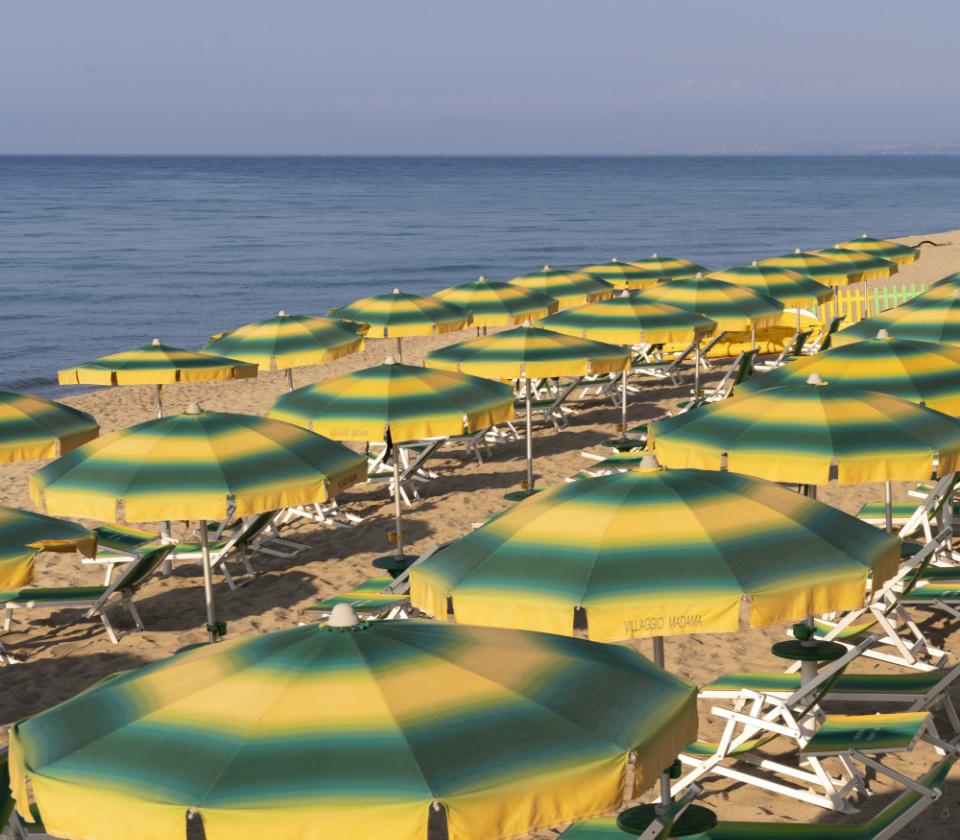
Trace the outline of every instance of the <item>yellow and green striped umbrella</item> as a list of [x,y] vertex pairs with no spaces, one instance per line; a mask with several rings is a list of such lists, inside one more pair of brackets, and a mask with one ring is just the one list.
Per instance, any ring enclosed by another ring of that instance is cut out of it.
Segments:
[[708,268],[685,259],[669,257],[661,257],[654,252],[651,257],[632,261],[632,265],[641,270],[645,274],[640,280],[640,285],[634,285],[629,288],[647,288],[652,285],[669,280],[686,278],[708,273]]
[[330,311],[331,317],[370,326],[368,336],[377,338],[423,336],[448,333],[462,329],[470,323],[470,313],[462,308],[430,296],[421,296],[394,289],[392,293],[362,298],[350,304]]
[[67,452],[97,437],[99,433],[99,425],[93,416],[61,403],[35,396],[0,390],[0,463],[8,463],[17,461],[52,458]]
[[526,440],[527,474],[524,491],[532,491],[534,487],[532,437],[531,379],[546,377],[579,377],[588,375],[621,372],[629,368],[629,352],[618,347],[529,326],[524,326],[434,350],[423,361],[427,367],[460,372],[493,379],[525,379]]
[[786,307],[808,308],[832,298],[833,289],[814,280],[808,275],[787,269],[753,262],[749,265],[735,267],[705,275],[709,279],[715,279],[745,287],[779,301]]
[[10,590],[25,586],[33,581],[35,555],[41,551],[68,552],[77,551],[88,557],[96,555],[97,535],[79,524],[12,507],[0,506],[0,590]]
[[101,357],[80,365],[58,371],[58,380],[61,385],[77,384],[106,386],[151,384],[157,387],[158,416],[163,416],[161,390],[163,385],[184,382],[218,381],[256,377],[258,370],[256,365],[237,359],[177,348],[162,344],[156,337],[150,345]]
[[[383,365],[360,370],[291,392],[278,398],[270,412],[271,417],[298,425],[337,440],[393,443],[459,435],[483,430],[514,417],[513,394],[508,385],[454,372],[403,365],[388,359]],[[400,491],[399,458],[393,457],[394,514],[396,523],[396,557],[399,563],[404,558]]]
[[413,441],[442,436],[456,436],[488,427],[512,418],[514,413],[512,392],[509,386],[481,378],[448,371],[398,364],[390,360],[381,365],[356,371],[282,395],[275,402],[269,413],[270,417],[300,426],[335,440],[348,441],[386,441],[388,428],[390,437],[394,442]]
[[867,579],[877,586],[898,569],[899,540],[840,511],[769,483],[726,472],[662,469],[655,466],[558,485],[528,499],[436,553],[410,571],[412,604],[445,622],[450,599],[457,622],[573,634],[575,610],[584,610],[588,635],[597,641],[738,630],[741,600],[750,599],[750,626],[760,627],[830,611],[862,607]]
[[[933,283],[928,287],[927,291],[937,288],[948,286],[952,288],[960,287],[960,272],[955,272],[941,278]],[[916,298],[910,299],[915,300]]]
[[450,287],[436,293],[434,297],[462,308],[471,313],[473,325],[478,327],[501,326],[514,326],[552,314],[558,307],[558,302],[549,296],[508,283],[492,282],[481,276],[477,281]]
[[837,246],[833,248],[820,249],[811,253],[834,260],[844,265],[850,270],[857,273],[862,281],[887,278],[898,272],[898,265],[894,262],[864,251],[849,250]]
[[837,247],[845,249],[865,252],[894,262],[898,264],[909,264],[917,261],[920,256],[920,249],[891,241],[875,239],[864,233],[860,238],[839,243]]
[[623,293],[611,299],[566,310],[541,320],[537,325],[555,332],[610,344],[624,345],[678,343],[686,343],[709,334],[717,327],[714,321],[689,310],[648,299],[644,296]]
[[813,252],[803,252],[798,248],[793,253],[777,257],[773,257],[760,260],[758,264],[788,269],[811,277],[820,283],[831,286],[842,286],[860,282],[862,278],[859,272],[852,271],[844,264],[827,256],[823,256]]
[[423,362],[429,368],[461,372],[492,379],[513,379],[569,376],[573,377],[622,371],[628,365],[628,352],[622,348],[561,334],[550,330],[529,326],[523,326],[491,335],[479,337],[432,351]]
[[718,469],[725,465],[728,470],[779,482],[819,485],[828,483],[835,469],[837,482],[844,484],[921,479],[947,474],[960,468],[960,423],[946,415],[900,398],[829,383],[814,371],[805,382],[783,384],[752,393],[740,394],[682,415],[662,419],[651,425],[650,434],[658,460],[667,466]]
[[614,286],[602,278],[581,270],[556,268],[546,265],[542,270],[515,277],[508,282],[513,285],[539,292],[557,300],[560,308],[564,308],[599,301],[613,296]]
[[30,495],[41,508],[51,513],[108,521],[224,520],[231,505],[236,517],[328,500],[366,477],[365,457],[340,444],[287,423],[255,416],[202,411],[194,406],[184,413],[135,425],[98,438],[44,466],[30,477]]
[[945,283],[930,288],[927,292],[912,299],[901,305],[859,322],[834,334],[831,345],[837,347],[875,337],[879,329],[885,329],[896,339],[956,345],[960,345],[960,287]]
[[[409,620],[356,623],[348,608],[341,626],[307,625],[196,649],[113,677],[61,704],[13,725],[10,740],[11,788],[25,815],[31,790],[46,830],[58,836],[121,840],[185,838],[188,811],[200,823],[206,840],[260,840],[265,837],[420,840],[436,835],[461,840],[513,837],[619,807],[624,798],[640,794],[697,734],[696,686],[657,667],[632,649],[546,635]],[[627,786],[630,757],[635,757],[635,784]]]
[[108,521],[135,522],[171,520],[199,520],[209,635],[216,638],[206,521],[222,521],[229,515],[243,516],[325,501],[366,478],[366,458],[340,444],[287,423],[250,415],[204,412],[194,405],[185,413],[142,423],[102,437],[62,456],[30,476],[30,497],[46,512]]
[[748,288],[724,281],[698,275],[694,277],[666,281],[642,292],[644,298],[684,309],[699,314],[716,322],[718,330],[722,332],[752,330],[779,324],[783,306],[779,301]]
[[842,387],[879,392],[925,405],[930,408],[954,416],[960,415],[960,347],[896,339],[882,331],[877,337],[838,347],[792,361],[775,370],[749,378],[735,389],[737,394],[754,393],[771,387],[805,382],[811,372],[816,371],[823,379]]
[[292,367],[325,364],[364,349],[364,330],[353,329],[341,322],[317,316],[292,315],[280,310],[277,316],[263,321],[246,324],[235,329],[214,335],[204,348],[204,352],[214,352],[255,364],[263,371],[287,370],[288,385],[292,389]]
[[610,262],[585,266],[581,270],[605,280],[619,290],[637,290],[648,287],[669,278],[662,277],[662,271],[656,267],[638,265],[632,262],[625,262],[614,258]]

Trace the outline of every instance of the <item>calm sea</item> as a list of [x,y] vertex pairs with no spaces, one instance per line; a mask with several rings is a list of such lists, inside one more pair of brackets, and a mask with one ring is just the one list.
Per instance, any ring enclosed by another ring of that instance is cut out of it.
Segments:
[[398,288],[423,294],[482,275],[501,280],[540,267],[642,257],[655,251],[720,268],[802,247],[823,247],[864,232],[885,237],[960,227],[960,156],[909,157],[366,158],[0,157],[0,336],[0,385],[53,395],[56,368],[161,338],[172,345],[199,348],[210,334],[286,310],[319,314],[361,296]]

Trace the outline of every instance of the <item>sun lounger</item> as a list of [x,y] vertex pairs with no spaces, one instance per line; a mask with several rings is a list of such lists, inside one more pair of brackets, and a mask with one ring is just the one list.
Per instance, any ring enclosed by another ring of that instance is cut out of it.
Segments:
[[[720,739],[715,742],[699,740],[687,746],[679,757],[682,763],[692,769],[672,787],[674,795],[708,776],[719,776],[830,809],[850,812],[854,810],[846,799],[852,792],[865,792],[863,780],[850,760],[842,755],[838,760],[842,772],[840,776],[830,774],[819,757],[813,755],[799,756],[799,752],[815,734],[817,722],[823,717],[819,703],[843,670],[874,643],[875,637],[869,637],[827,666],[795,692],[783,699],[742,688],[730,707],[713,707],[712,714],[726,721]],[[796,748],[792,755],[800,760],[786,764],[790,756],[778,756],[778,761],[764,756],[762,750],[777,738],[793,741]],[[740,768],[745,764],[752,772]]]
[[756,352],[752,350],[746,350],[739,353],[728,367],[721,378],[714,386],[703,388],[701,398],[703,403],[709,403],[721,401],[731,395],[735,389],[736,385],[740,384],[752,373],[752,364]]
[[350,604],[359,617],[366,620],[400,618],[407,618],[409,613],[409,577],[411,569],[425,561],[437,551],[449,544],[450,540],[436,544],[432,544],[409,566],[398,574],[396,578],[384,577],[369,578],[350,591],[327,598],[307,609],[305,613],[313,618],[326,620],[335,606],[341,603]]
[[811,334],[809,330],[807,331],[799,331],[793,335],[789,341],[785,343],[783,349],[780,354],[773,359],[765,362],[756,362],[753,369],[758,372],[767,372],[781,367],[788,362],[801,356],[805,345]]
[[[944,666],[949,654],[933,645],[907,611],[912,595],[938,551],[949,551],[950,529],[944,529],[901,564],[899,572],[882,586],[864,608],[848,612],[840,621],[825,617],[814,620],[814,631],[817,637],[826,641],[834,641],[850,648],[867,634],[879,634],[879,644],[864,653],[866,657],[919,670],[932,670]],[[790,670],[797,670],[799,666],[795,665]]]
[[5,610],[4,631],[9,631],[14,611],[22,609],[41,609],[50,611],[67,608],[85,608],[84,619],[99,617],[111,641],[117,643],[118,639],[107,614],[107,608],[115,600],[128,610],[137,628],[143,630],[143,625],[133,601],[133,596],[146,581],[159,567],[173,547],[167,544],[157,544],[145,548],[141,556],[125,568],[123,573],[113,582],[107,586],[42,588],[28,587],[0,593],[0,602]]
[[697,342],[693,341],[685,349],[669,360],[665,360],[639,365],[631,370],[631,374],[649,376],[662,380],[669,379],[672,384],[678,387],[681,383],[681,369],[683,365],[695,350]]
[[[943,710],[955,732],[960,733],[960,719],[950,694],[950,688],[960,676],[960,664],[951,668],[901,673],[850,673],[846,671],[839,674],[824,697],[824,702],[837,702],[877,704],[907,704],[906,712]],[[787,698],[801,689],[801,675],[797,672],[733,672],[725,675],[704,686],[699,695],[701,699],[720,700],[734,700],[743,689],[780,698]]]
[[802,351],[804,355],[814,355],[818,353],[829,349],[831,344],[833,335],[837,332],[846,316],[836,316],[823,327],[821,331],[813,341],[806,344]]
[[[235,528],[232,534],[209,544],[209,551],[211,570],[219,570],[225,577],[228,587],[232,590],[255,579],[256,573],[250,562],[250,555],[257,551],[288,557],[294,556],[306,548],[291,549],[285,553],[273,548],[258,546],[257,542],[264,534],[273,520],[277,512],[266,512],[243,520],[239,527]],[[171,557],[174,563],[181,561],[197,562],[202,560],[202,549],[199,542],[181,542],[173,546]],[[245,579],[239,585],[226,563],[236,556],[245,571]]]
[[[868,821],[858,824],[837,824],[740,821],[720,821],[715,827],[700,835],[698,840],[892,840],[914,821],[918,815],[933,803],[941,799],[946,778],[957,759],[956,754],[947,756]],[[616,816],[579,822],[560,835],[560,840],[623,840],[632,836],[617,829]]]

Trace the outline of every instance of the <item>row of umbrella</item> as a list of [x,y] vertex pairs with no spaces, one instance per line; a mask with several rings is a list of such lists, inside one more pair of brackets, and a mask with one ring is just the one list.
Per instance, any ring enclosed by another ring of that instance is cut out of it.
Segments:
[[[683,303],[705,306],[704,295],[714,298],[718,330],[755,329],[775,322],[783,305],[801,307],[829,298],[830,286],[894,273],[898,263],[916,260],[918,249],[864,237],[818,252],[801,252],[710,275],[704,267],[685,260],[656,256],[643,260],[592,265],[580,270],[550,268],[515,278],[509,283],[493,283],[484,279],[448,288],[428,297],[399,292],[365,298],[331,311],[329,318],[285,314],[213,336],[201,353],[165,346],[155,339],[152,345],[103,357],[59,372],[60,384],[116,385],[125,384],[151,384],[156,386],[158,415],[162,416],[162,386],[174,382],[238,379],[256,375],[256,370],[286,370],[289,391],[293,389],[293,368],[310,364],[322,364],[362,349],[364,336],[397,339],[397,357],[402,361],[402,337],[458,331],[471,322],[480,327],[514,325],[552,315],[558,308],[567,308],[610,298],[616,289],[650,289],[654,300],[691,309]],[[677,284],[690,279],[728,282],[767,297],[754,299],[715,283]],[[672,288],[656,289],[665,282]]]

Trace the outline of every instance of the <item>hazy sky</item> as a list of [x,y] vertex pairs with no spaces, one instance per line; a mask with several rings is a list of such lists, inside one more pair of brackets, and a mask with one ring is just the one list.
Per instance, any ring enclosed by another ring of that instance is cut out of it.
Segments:
[[960,5],[954,0],[804,0],[483,0],[86,0],[7,0],[0,5],[0,152],[187,153],[674,153],[868,150],[960,144],[960,66],[954,45],[960,28]]

